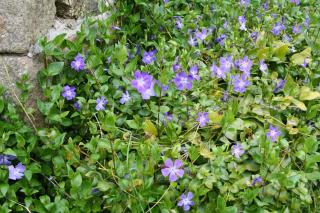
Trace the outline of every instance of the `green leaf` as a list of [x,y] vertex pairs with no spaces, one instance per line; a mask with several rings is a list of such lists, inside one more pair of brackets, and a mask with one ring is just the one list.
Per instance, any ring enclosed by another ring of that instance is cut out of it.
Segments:
[[1,97],[0,100],[0,112],[1,114],[4,109],[4,101]]
[[319,180],[320,180],[320,172],[318,171],[314,171],[316,172],[309,173],[305,173],[305,175],[307,179],[312,181]]
[[139,129],[139,127],[138,123],[134,120],[127,120],[126,122],[129,127],[133,129]]
[[62,71],[64,66],[64,62],[54,62],[50,64],[49,65],[47,69],[47,76],[53,76],[57,75]]
[[71,186],[77,188],[79,188],[81,185],[82,181],[82,177],[80,173],[76,173],[76,174],[71,180]]
[[114,114],[110,112],[107,113],[107,114],[101,122],[101,128],[106,131],[112,131],[116,128],[115,124],[116,118]]
[[304,86],[301,89],[299,99],[303,101],[306,100],[310,100],[319,99],[320,97],[320,93],[316,91],[310,91],[312,90],[308,87]]
[[9,188],[9,184],[5,183],[1,183],[0,186],[0,190],[3,196],[5,196]]
[[113,184],[110,183],[105,181],[99,181],[97,185],[97,187],[100,191],[104,192],[109,190],[109,189],[113,188]]

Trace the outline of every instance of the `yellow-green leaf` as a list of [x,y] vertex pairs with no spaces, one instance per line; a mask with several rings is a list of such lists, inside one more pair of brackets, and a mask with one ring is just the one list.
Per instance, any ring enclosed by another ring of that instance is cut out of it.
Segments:
[[157,128],[155,126],[152,122],[153,121],[148,120],[144,120],[146,121],[143,123],[144,130],[146,135],[155,136],[159,135],[158,134]]
[[320,98],[320,93],[315,91],[310,91],[312,90],[308,87],[304,86],[301,89],[299,99],[303,101],[304,100],[312,100]]
[[273,54],[278,58],[281,60],[286,56],[289,51],[289,45],[285,43],[277,41],[276,40],[273,44]]
[[303,64],[305,59],[309,64],[311,61],[311,48],[309,47],[307,48],[303,51],[299,53],[294,54],[291,58],[291,62],[297,65],[299,65]]
[[200,147],[200,155],[204,157],[205,158],[212,159],[213,157],[213,153],[211,152],[210,151],[204,144],[201,144]]

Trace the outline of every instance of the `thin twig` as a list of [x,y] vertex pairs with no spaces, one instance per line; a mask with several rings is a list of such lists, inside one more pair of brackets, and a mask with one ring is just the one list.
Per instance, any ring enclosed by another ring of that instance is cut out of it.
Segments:
[[155,204],[150,208],[149,209],[146,213],[151,212],[152,209],[158,205],[165,195],[169,190],[171,188],[171,184],[166,190]]
[[[14,96],[17,100],[19,104],[23,110],[28,119],[32,126],[35,131],[37,131],[37,129],[33,121],[30,117],[25,108],[23,104],[20,100],[18,96],[14,90],[10,85],[9,88]],[[12,82],[10,77],[9,74],[6,64],[2,61],[2,63],[5,69],[7,77],[7,79],[12,86]]]
[[29,212],[27,213],[32,213],[29,209],[29,208],[19,203],[9,199],[8,200],[24,208]]

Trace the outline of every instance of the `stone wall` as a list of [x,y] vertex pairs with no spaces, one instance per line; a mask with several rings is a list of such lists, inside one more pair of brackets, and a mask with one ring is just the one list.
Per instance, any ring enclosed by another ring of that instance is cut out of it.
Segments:
[[[15,89],[15,83],[23,73],[27,73],[36,88],[37,86],[36,79],[37,71],[43,67],[42,59],[38,55],[39,51],[35,45],[38,38],[45,35],[51,38],[60,33],[67,32],[71,26],[71,33],[79,27],[81,17],[88,14],[97,13],[98,0],[0,0],[0,84],[10,89]],[[37,89],[33,89],[30,98],[30,102],[35,104],[34,100],[38,95]]]

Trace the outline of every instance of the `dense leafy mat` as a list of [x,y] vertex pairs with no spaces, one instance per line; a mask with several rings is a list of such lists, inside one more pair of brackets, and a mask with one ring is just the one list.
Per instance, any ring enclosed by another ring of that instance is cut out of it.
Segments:
[[1,212],[133,212],[178,212],[182,211],[201,212],[317,212],[319,201],[320,158],[319,147],[319,79],[320,75],[319,62],[319,2],[315,0],[284,0],[274,1],[244,0],[238,1],[214,0],[153,0],[122,0],[116,2],[107,20],[86,20],[75,38],[56,37],[53,41],[40,40],[47,67],[39,72],[39,80],[45,99],[38,100],[38,107],[45,117],[47,128],[39,128],[35,131],[25,126],[17,116],[15,107],[0,99],[1,124],[0,129],[1,173],[0,194]]

